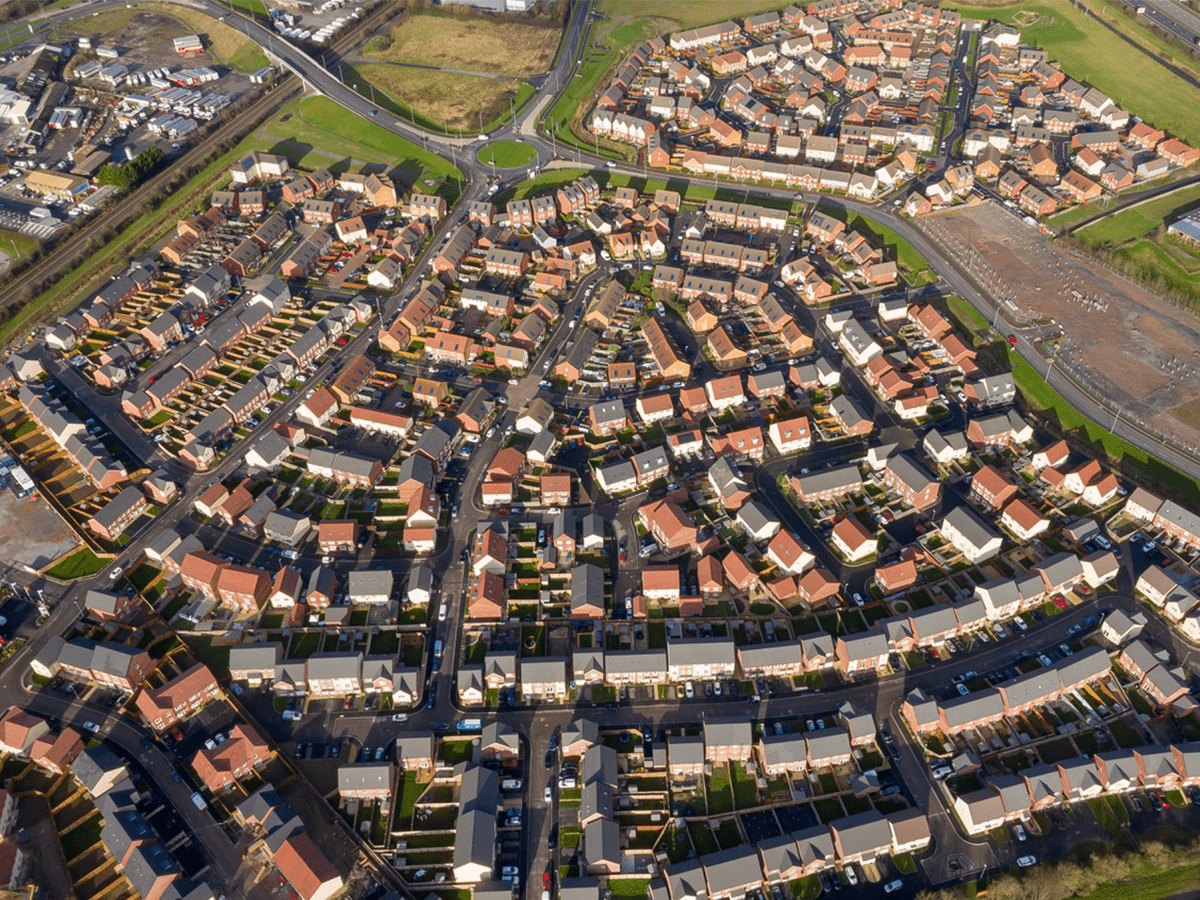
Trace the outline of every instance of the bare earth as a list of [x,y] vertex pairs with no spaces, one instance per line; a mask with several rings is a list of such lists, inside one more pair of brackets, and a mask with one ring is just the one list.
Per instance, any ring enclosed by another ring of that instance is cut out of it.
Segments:
[[1127,280],[1056,249],[1041,233],[993,202],[925,218],[920,224],[932,237],[959,259],[980,282],[1005,302],[1008,317],[1023,325],[1058,323],[1065,334],[1057,358],[1081,380],[1119,403],[1124,413],[1188,445],[1200,446],[1200,320]]
[[24,565],[34,569],[41,569],[75,547],[79,543],[74,531],[39,495],[19,501],[9,487],[0,488],[0,558],[11,565]]

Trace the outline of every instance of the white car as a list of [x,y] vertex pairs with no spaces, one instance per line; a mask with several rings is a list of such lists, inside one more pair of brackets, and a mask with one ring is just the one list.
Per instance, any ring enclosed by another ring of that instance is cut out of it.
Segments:
[[408,715],[404,713],[397,713],[392,716],[392,721],[396,723],[405,723],[408,719]]
[[722,685],[719,681],[714,683],[714,691],[713,689],[714,696],[720,697],[722,694]]
[[1017,823],[1014,827],[1015,834],[1019,842],[1024,842],[1027,838],[1026,832],[1021,824]]
[[90,721],[86,721],[83,726],[87,731],[94,733],[98,733],[100,729],[96,723]]
[[124,567],[120,566],[116,566],[109,574],[108,577],[110,581],[115,581],[122,575],[124,571]]
[[895,879],[884,886],[885,893],[892,893],[903,888],[903,881],[900,879]]
[[687,699],[691,699],[695,696],[693,683],[690,681],[685,682],[685,696]]
[[1025,868],[1033,866],[1037,864],[1037,860],[1036,856],[1028,855],[1019,858],[1017,861],[1018,866]]
[[548,803],[552,801],[553,795],[551,786],[547,785],[544,789],[544,800]]

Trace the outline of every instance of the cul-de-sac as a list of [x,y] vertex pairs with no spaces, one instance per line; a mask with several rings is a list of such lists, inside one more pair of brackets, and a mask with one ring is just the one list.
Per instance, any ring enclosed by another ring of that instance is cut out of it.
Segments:
[[0,0],[0,900],[926,900],[1195,900],[1200,879],[1200,2],[1196,0],[941,0],[285,0]]

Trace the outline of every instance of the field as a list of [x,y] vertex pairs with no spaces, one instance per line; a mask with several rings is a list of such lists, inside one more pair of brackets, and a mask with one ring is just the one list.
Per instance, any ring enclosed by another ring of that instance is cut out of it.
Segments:
[[[295,162],[301,162],[315,152],[324,158],[304,163],[314,168],[322,164],[336,171],[366,164],[383,166],[405,182],[420,182],[427,188],[438,190],[449,202],[457,198],[459,172],[447,161],[365,119],[349,114],[325,97],[309,97],[285,107],[276,118],[259,129],[257,133],[283,142],[276,151],[287,155]],[[259,140],[258,145],[267,150],[272,144]],[[340,159],[332,164],[327,157],[332,154]]]
[[1200,256],[1194,244],[1166,234],[1164,224],[1200,206],[1200,184],[1176,192],[1104,218],[1073,233],[1074,237],[1103,256],[1111,252],[1110,261],[1142,283],[1154,289],[1193,304],[1200,304]]
[[536,151],[528,144],[518,141],[496,141],[489,143],[478,151],[477,156],[480,161],[486,165],[494,165],[498,168],[513,168],[525,165],[536,159]]
[[373,39],[361,54],[368,59],[406,63],[437,69],[470,71],[519,76],[539,74],[548,70],[559,42],[562,29],[556,25],[543,25],[493,20],[489,17],[464,17],[442,14],[405,15],[386,35]]
[[738,20],[757,13],[782,9],[785,4],[768,0],[658,0],[651,4],[644,0],[600,0],[597,10],[614,17],[645,15],[649,8],[659,17],[671,20],[669,26],[675,30],[691,28],[727,19]]
[[[1176,77],[1150,57],[1133,49],[1105,26],[1066,3],[1022,2],[1010,6],[988,7],[955,6],[964,17],[997,20],[1020,27],[1023,40],[1041,47],[1074,79],[1088,82],[1107,94],[1121,107],[1192,144],[1200,143],[1200,119],[1194,113],[1200,106],[1200,90]],[[1038,21],[1022,28],[1013,17],[1023,12],[1037,14]]]
[[1194,185],[1106,217],[1075,232],[1075,236],[1093,248],[1107,244],[1117,246],[1131,240],[1144,237],[1167,221],[1172,221],[1184,213],[1200,206],[1200,185]]
[[21,233],[0,229],[0,253],[10,256],[26,257],[40,246],[41,242],[35,238]]
[[[379,63],[361,63],[346,73],[347,83],[397,116],[442,132],[464,131],[473,133],[488,131],[508,117],[511,109],[520,107],[532,94],[532,88],[514,78],[494,78]],[[377,92],[371,93],[367,85],[373,85]]]

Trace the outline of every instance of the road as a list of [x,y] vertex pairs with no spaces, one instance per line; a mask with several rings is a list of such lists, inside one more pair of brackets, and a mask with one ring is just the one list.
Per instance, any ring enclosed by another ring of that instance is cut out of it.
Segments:
[[[985,672],[1011,665],[1011,647],[1000,643],[930,668],[783,697],[766,696],[757,704],[743,704],[739,710],[760,720],[805,717],[831,710],[842,699],[873,706],[879,721],[894,719],[896,706],[912,687],[943,691],[953,676],[969,669]],[[464,203],[483,198],[491,170],[478,162],[465,139],[428,135],[386,114],[336,78],[320,62],[254,22],[232,14],[215,3],[189,3],[219,17],[260,43],[277,62],[299,75],[306,85],[407,140],[426,143],[461,166],[465,176]],[[484,469],[479,463],[470,466],[459,496],[465,499],[433,561],[450,614],[432,630],[445,642],[447,663],[430,683],[440,685],[432,709],[414,710],[408,727],[425,727],[457,717],[454,677],[464,627],[467,572],[458,559],[480,523],[489,517],[472,502]],[[555,775],[539,764],[550,736],[570,720],[574,709],[525,709],[481,714],[485,721],[499,715],[526,735],[529,749],[525,799],[527,852],[526,889],[531,898],[541,889],[536,874],[550,858],[545,846],[557,808],[540,802],[541,791]],[[896,764],[919,806],[929,814],[938,850],[928,860],[926,873],[936,884],[959,876],[940,866],[953,856],[967,859],[972,868],[1011,863],[1012,847],[999,853],[960,834],[939,787],[931,779],[917,749],[901,736]],[[747,194],[798,199],[841,207],[889,227],[920,251],[945,283],[990,320],[995,303],[919,229],[887,207],[828,196],[754,187]],[[538,151],[537,167],[579,164],[555,158],[555,146],[535,133],[537,117],[575,70],[591,2],[573,4],[560,53],[538,99],[517,120],[488,135],[493,139],[520,136]],[[130,544],[115,564],[130,566],[143,543],[165,529],[176,527],[190,512],[192,500],[213,480],[233,473],[249,445],[270,426],[289,417],[304,393],[299,390],[207,472],[186,480],[181,498]],[[606,727],[650,727],[657,733],[665,728],[694,724],[698,716],[738,714],[730,700],[649,702],[610,710],[578,710],[602,718]],[[501,444],[503,433],[538,390],[542,360],[551,361],[569,337],[566,323],[583,300],[577,290],[546,345],[548,349],[529,374],[501,389],[508,403],[497,420],[497,434],[482,441],[473,459],[488,461]],[[195,808],[171,788],[167,758],[151,754],[150,769],[198,836],[208,834],[215,866],[226,877],[237,864],[212,836],[213,823],[187,813]],[[34,653],[73,619],[84,590],[108,585],[102,575],[69,586],[22,653]],[[1068,627],[1096,611],[1099,602],[1094,599],[1034,628],[1021,638],[1021,648],[1034,651],[1061,643]],[[456,222],[452,215],[441,226],[403,284],[383,303],[383,322],[398,310],[401,299],[415,287],[432,251]],[[1117,432],[1192,474],[1200,475],[1196,460],[1159,445],[1133,423],[1121,421]],[[1057,369],[1050,370],[1049,382],[1080,410],[1097,421],[1107,421],[1109,413]],[[367,732],[361,740],[380,746],[398,730],[389,717],[349,717],[346,727]],[[1148,632],[1175,651],[1187,665],[1199,663],[1198,652],[1154,618]],[[73,721],[96,713],[90,709],[55,708],[56,699],[40,693],[29,701],[31,708]],[[106,732],[120,745],[137,744],[138,731],[124,721],[105,721]],[[763,468],[758,485],[782,516],[790,508],[773,487],[772,467]],[[24,666],[12,663],[0,672],[0,687],[15,695]],[[367,349],[380,323],[376,322],[355,337],[342,351],[346,356]],[[847,453],[849,445],[811,452],[802,458],[825,461]],[[1037,348],[1022,334],[1017,350],[1033,362],[1043,362]],[[1128,596],[1108,595],[1103,604],[1133,610],[1139,605]],[[314,383],[331,375],[332,360],[314,374]],[[792,511],[787,521],[798,533],[809,534]],[[107,410],[103,416],[118,437],[117,414]],[[848,388],[860,397],[865,390],[854,375]],[[637,167],[614,166],[616,173],[642,175]],[[596,166],[598,157],[576,152],[576,159]],[[680,181],[710,182],[672,173]],[[138,444],[137,435],[125,434],[130,444]],[[823,548],[824,542],[814,538],[810,545]]]

